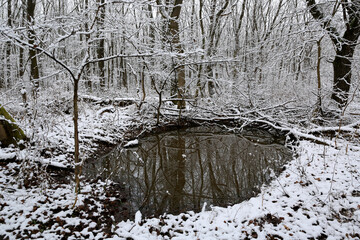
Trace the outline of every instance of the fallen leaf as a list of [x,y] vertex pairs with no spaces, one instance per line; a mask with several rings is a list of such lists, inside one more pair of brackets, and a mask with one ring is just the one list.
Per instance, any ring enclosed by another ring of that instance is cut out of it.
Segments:
[[288,226],[284,225],[284,228],[289,231],[290,229]]

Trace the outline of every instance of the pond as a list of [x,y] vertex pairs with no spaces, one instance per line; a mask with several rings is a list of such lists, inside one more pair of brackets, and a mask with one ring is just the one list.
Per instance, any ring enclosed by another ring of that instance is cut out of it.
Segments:
[[136,211],[140,210],[144,216],[158,216],[164,213],[176,214],[187,211],[201,211],[204,205],[226,206],[240,202],[258,194],[261,186],[265,183],[269,182],[274,174],[278,174],[282,169],[284,164],[292,158],[292,152],[284,146],[285,138],[278,139],[266,131],[250,129],[238,133],[227,131],[219,127],[211,126],[201,126],[156,134],[139,139],[137,147],[125,148],[118,147],[102,158],[88,163],[84,170],[87,176],[94,178],[100,176],[119,183],[123,183],[128,197],[128,205],[130,215],[134,215]]

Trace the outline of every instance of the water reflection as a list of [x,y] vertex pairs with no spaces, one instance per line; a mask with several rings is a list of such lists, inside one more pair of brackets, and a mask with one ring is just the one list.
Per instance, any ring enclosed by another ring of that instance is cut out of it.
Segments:
[[116,149],[99,161],[88,164],[85,170],[92,177],[99,175],[125,184],[128,191],[132,209],[129,211],[134,212],[140,209],[144,216],[159,215],[165,212],[175,214],[189,210],[199,211],[205,202],[219,206],[224,206],[240,202],[257,194],[260,186],[270,180],[271,171],[278,172],[282,165],[292,157],[291,152],[281,144],[275,143],[272,136],[263,132],[257,136],[252,135],[248,132],[244,135],[229,133],[216,127],[197,127],[181,130],[158,134],[140,139],[138,147],[129,149]]

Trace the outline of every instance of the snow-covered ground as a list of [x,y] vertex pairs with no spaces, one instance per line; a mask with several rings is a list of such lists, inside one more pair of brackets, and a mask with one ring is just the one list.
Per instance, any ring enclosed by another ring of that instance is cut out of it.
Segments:
[[[55,175],[45,171],[33,160],[58,166],[67,166],[71,163],[72,145],[72,128],[71,115],[63,115],[50,125],[42,126],[42,130],[25,129],[27,133],[33,134],[41,144],[24,150],[0,149],[0,159],[16,158],[23,161],[19,163],[8,163],[0,162],[0,239],[152,239],[321,239],[360,239],[360,153],[357,139],[336,139],[323,141],[331,146],[318,144],[301,139],[296,150],[298,155],[287,164],[284,172],[268,185],[263,187],[259,195],[241,203],[225,208],[211,206],[211,211],[203,211],[199,213],[189,212],[178,215],[165,215],[159,218],[143,219],[139,211],[133,220],[117,222],[115,218],[117,206],[121,204],[117,196],[109,196],[106,192],[114,183],[100,181],[84,182],[81,194],[75,208],[73,206],[75,197],[73,183],[65,179],[54,181]],[[90,108],[83,106],[80,119],[80,134],[82,142],[82,155],[86,157],[97,147],[96,142],[114,142],[123,140],[128,130],[145,123],[145,127],[139,129],[139,133],[155,122],[149,115],[136,113],[136,107],[132,105],[125,108],[113,108],[109,111],[103,111],[100,106]]]

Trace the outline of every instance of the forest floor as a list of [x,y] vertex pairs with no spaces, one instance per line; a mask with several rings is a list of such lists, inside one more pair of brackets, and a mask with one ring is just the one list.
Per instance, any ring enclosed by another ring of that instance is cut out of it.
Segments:
[[[281,122],[273,127],[289,131],[300,138],[294,159],[285,166],[285,170],[269,184],[263,187],[259,195],[241,203],[224,208],[211,205],[211,210],[204,210],[198,213],[188,212],[177,215],[166,214],[158,218],[143,218],[140,212],[131,217],[127,209],[127,201],[119,184],[99,179],[83,180],[81,193],[75,206],[74,184],[72,178],[73,132],[70,102],[44,102],[36,116],[27,114],[20,107],[14,108],[12,113],[20,122],[28,136],[32,138],[32,144],[22,150],[13,147],[0,149],[0,239],[257,239],[360,239],[360,165],[359,114],[344,115],[342,119],[342,133],[335,138],[327,138],[329,132],[336,132],[339,127],[339,120],[326,122],[326,126],[306,125],[300,118],[306,111],[295,108],[291,117],[280,115],[290,112],[288,106],[282,105],[243,112],[235,108],[221,109],[217,112],[203,108],[184,111],[182,116],[193,119],[245,119],[250,122],[254,119],[259,122],[272,124]],[[127,106],[102,105],[82,101],[80,105],[80,125],[81,155],[84,160],[106,152],[117,143],[124,143],[153,128],[156,123],[154,108],[145,104],[140,113],[134,104]],[[164,110],[163,123],[176,122],[176,111]],[[348,111],[353,113],[359,110],[355,108]]]

